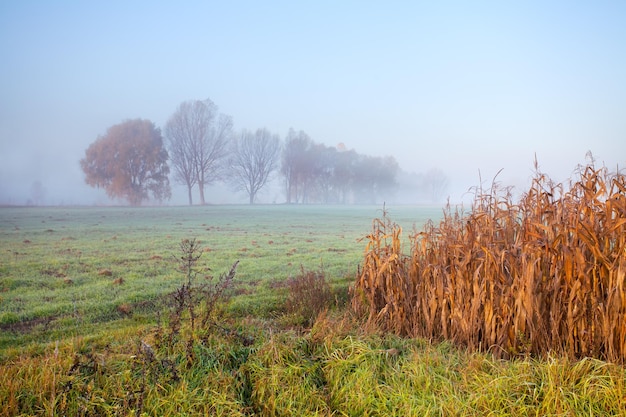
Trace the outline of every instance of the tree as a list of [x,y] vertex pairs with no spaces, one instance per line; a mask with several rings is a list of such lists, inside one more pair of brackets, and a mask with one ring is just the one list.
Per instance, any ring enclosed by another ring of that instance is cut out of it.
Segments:
[[352,150],[347,150],[344,144],[339,144],[337,148],[315,143],[302,131],[297,133],[291,128],[285,140],[282,158],[281,173],[285,179],[287,203],[298,203],[321,202],[325,203],[338,202],[342,203],[355,202],[375,203],[378,198],[390,196],[397,186],[396,177],[400,167],[394,157],[375,157],[359,154]]
[[165,134],[168,141],[168,146],[171,164],[174,170],[174,181],[187,186],[189,206],[193,204],[192,189],[197,183],[197,178],[194,160],[194,150],[193,143],[185,131],[185,123],[179,120],[175,121],[173,115],[165,126]]
[[376,157],[361,155],[355,166],[353,181],[354,190],[358,201],[363,203],[374,204],[377,202],[377,197],[383,197],[387,196],[393,191],[396,186],[396,177],[399,167],[395,159],[391,156],[383,157]]
[[307,192],[307,188],[312,172],[312,168],[313,162],[310,158],[310,151],[313,146],[313,143],[309,136],[303,131],[297,132],[291,128],[285,140],[285,144],[282,155],[281,172],[285,179],[286,195],[287,203],[298,202],[301,197],[305,203]]
[[168,154],[163,145],[163,141],[160,130],[151,121],[139,119],[126,121],[110,127],[105,135],[100,137],[87,148],[84,158],[80,160],[81,167],[86,176],[85,180],[88,185],[99,188],[104,188],[109,197],[126,199],[131,205],[139,205],[151,195],[159,201],[170,198],[171,194],[168,177],[169,169],[167,164]]
[[277,135],[273,135],[266,129],[258,129],[255,133],[243,131],[240,137],[233,142],[231,156],[229,160],[230,172],[231,176],[229,181],[238,189],[242,189],[246,191],[249,197],[249,203],[253,204],[259,190],[266,185],[271,173],[277,169],[280,156],[281,145],[280,139]]
[[41,181],[37,180],[37,181],[33,182],[30,189],[31,197],[30,202],[34,205],[42,205],[44,201],[46,193],[46,190]]
[[359,157],[355,150],[346,150],[344,146],[338,148],[337,160],[334,172],[334,184],[337,194],[338,201],[343,204],[345,204],[349,201],[353,186],[354,186],[354,171]]
[[433,203],[442,201],[446,196],[448,189],[449,184],[449,180],[443,171],[438,168],[432,168],[425,174],[424,181],[424,189],[430,199]]
[[334,200],[337,200],[335,182],[335,174],[338,162],[338,154],[336,148],[332,147],[327,147],[322,144],[316,144],[313,149],[315,153],[315,166],[316,190],[318,193],[318,200],[326,204],[327,204]]
[[181,103],[175,113],[171,116],[166,125],[165,132],[172,158],[176,181],[187,186],[190,206],[192,202],[191,191],[194,185],[198,185],[201,203],[206,204],[204,193],[205,186],[209,185],[221,177],[223,161],[227,155],[229,141],[232,134],[232,117],[218,114],[218,108],[210,99],[202,101],[188,101]]

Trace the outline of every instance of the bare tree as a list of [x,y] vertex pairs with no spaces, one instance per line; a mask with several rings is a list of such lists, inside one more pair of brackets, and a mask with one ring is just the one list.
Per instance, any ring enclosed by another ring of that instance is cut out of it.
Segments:
[[174,179],[177,183],[186,185],[188,193],[189,206],[193,204],[192,193],[192,189],[197,183],[197,177],[194,162],[193,142],[190,135],[187,133],[186,124],[183,120],[183,115],[177,111],[169,120],[165,127],[165,135],[168,141],[168,145],[171,165],[174,170]]
[[190,206],[192,202],[192,196],[191,191],[194,185],[198,185],[201,204],[205,204],[204,188],[221,177],[222,163],[228,152],[228,144],[232,134],[232,117],[218,114],[218,108],[210,99],[202,101],[188,101],[181,103],[176,111],[167,122],[165,129],[165,134],[169,143],[169,148],[172,155],[171,163],[174,168],[176,181],[187,186]]
[[446,196],[448,190],[449,184],[449,179],[441,169],[437,168],[432,168],[425,174],[424,181],[424,188],[428,196],[433,203],[442,201]]
[[258,129],[255,133],[243,131],[240,137],[233,141],[231,156],[229,160],[229,173],[231,174],[230,181],[236,189],[245,190],[249,197],[249,203],[253,204],[259,190],[265,186],[272,172],[278,168],[281,148],[281,143],[278,135],[272,135],[270,131],[266,129]]

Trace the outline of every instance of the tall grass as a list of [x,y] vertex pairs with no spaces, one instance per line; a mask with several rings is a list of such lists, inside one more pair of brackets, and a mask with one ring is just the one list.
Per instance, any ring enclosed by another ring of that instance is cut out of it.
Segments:
[[402,335],[419,336],[431,339],[448,339],[472,349],[488,350],[501,357],[555,354],[574,358],[593,357],[622,363],[626,358],[626,178],[621,172],[610,172],[605,168],[596,168],[592,163],[579,169],[578,178],[567,186],[556,184],[538,170],[528,191],[515,203],[510,192],[495,185],[488,191],[477,190],[470,213],[447,208],[439,225],[429,223],[421,232],[410,235],[411,247],[409,256],[402,253],[401,229],[385,216],[374,221],[372,233],[368,237],[365,258],[355,286],[354,309],[367,315],[368,323]]

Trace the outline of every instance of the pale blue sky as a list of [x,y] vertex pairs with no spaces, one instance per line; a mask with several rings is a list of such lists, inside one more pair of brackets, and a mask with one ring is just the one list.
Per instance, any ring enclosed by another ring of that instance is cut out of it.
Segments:
[[182,100],[211,98],[225,114],[233,116],[236,129],[265,127],[284,137],[290,127],[307,132],[315,141],[335,146],[339,141],[363,154],[393,155],[406,171],[424,172],[436,166],[449,176],[451,201],[461,200],[463,192],[478,182],[479,169],[484,180],[503,168],[500,181],[523,188],[530,177],[535,153],[543,170],[559,181],[568,177],[589,151],[612,168],[626,165],[626,1],[439,1],[435,2],[297,1],[235,1],[203,2],[114,1],[106,2],[13,0],[0,3],[0,203],[24,203],[34,180],[42,181],[48,192],[47,203],[93,203],[104,195],[85,186],[78,162],[91,142],[113,125],[129,118],[149,118],[161,128]]

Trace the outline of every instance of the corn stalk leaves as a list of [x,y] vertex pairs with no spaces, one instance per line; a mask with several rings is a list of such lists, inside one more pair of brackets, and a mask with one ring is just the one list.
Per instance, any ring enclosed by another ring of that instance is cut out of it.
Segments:
[[561,184],[554,184],[545,174],[537,173],[530,188],[516,204],[507,189],[503,194],[495,183],[491,190],[477,192],[470,214],[447,207],[439,226],[429,222],[424,229],[409,236],[410,255],[403,254],[401,228],[390,221],[384,211],[382,218],[373,220],[372,232],[368,235],[363,265],[355,284],[353,308],[367,315],[369,324],[401,335],[452,340],[471,349],[491,351],[498,356],[539,355],[557,352],[575,358],[590,356],[624,363],[626,357],[626,179],[624,175],[590,165],[580,171],[578,180],[567,189]]

